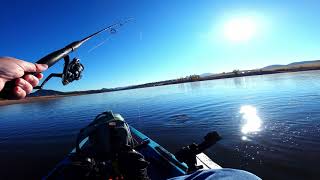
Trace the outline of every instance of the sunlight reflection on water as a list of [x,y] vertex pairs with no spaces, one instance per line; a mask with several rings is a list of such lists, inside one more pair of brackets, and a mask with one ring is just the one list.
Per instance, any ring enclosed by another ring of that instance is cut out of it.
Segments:
[[[260,117],[258,116],[257,111],[255,107],[250,105],[242,105],[239,112],[242,114],[242,119],[244,120],[244,124],[242,124],[241,131],[244,135],[252,133],[259,132],[261,127],[262,121]],[[248,138],[246,136],[242,136],[242,140],[248,140]]]

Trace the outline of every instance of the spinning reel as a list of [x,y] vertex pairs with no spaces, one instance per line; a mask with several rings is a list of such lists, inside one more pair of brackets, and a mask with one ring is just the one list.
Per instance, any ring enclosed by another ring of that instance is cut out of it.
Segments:
[[66,85],[74,81],[75,80],[80,80],[82,76],[82,72],[84,71],[84,66],[80,63],[80,59],[78,58],[74,58],[70,63],[70,59],[69,55],[68,55],[64,57],[65,65],[64,63],[64,68],[62,73],[52,73],[44,80],[40,86],[37,86],[33,89],[42,89],[45,84],[53,77],[57,77],[61,78],[63,86],[64,85]]

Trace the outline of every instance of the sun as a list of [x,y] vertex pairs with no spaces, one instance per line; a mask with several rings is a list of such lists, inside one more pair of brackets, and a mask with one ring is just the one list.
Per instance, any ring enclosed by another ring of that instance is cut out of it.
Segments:
[[232,19],[225,23],[223,31],[226,38],[231,41],[241,42],[242,41],[247,41],[251,39],[255,34],[256,33],[257,25],[253,18],[245,17],[241,17],[243,18],[236,18]]

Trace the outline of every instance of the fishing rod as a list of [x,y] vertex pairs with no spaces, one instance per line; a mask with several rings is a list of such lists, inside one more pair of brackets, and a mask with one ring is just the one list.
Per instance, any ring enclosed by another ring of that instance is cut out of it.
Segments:
[[[74,58],[71,62],[70,59],[69,54],[79,48],[83,44],[89,40],[93,37],[101,33],[107,31],[110,35],[116,33],[118,28],[134,19],[130,18],[113,24],[94,33],[80,40],[72,42],[63,48],[50,53],[40,59],[40,60],[36,61],[37,64],[47,64],[49,68],[58,62],[63,58],[65,62],[64,67],[62,73],[52,73],[44,80],[40,86],[33,87],[36,89],[42,89],[44,85],[47,81],[53,77],[58,77],[62,79],[62,85],[66,85],[70,83],[75,80],[79,80],[84,69],[84,66],[80,63],[80,59]],[[16,79],[9,81],[7,81],[3,89],[0,93],[0,98],[7,99],[13,99],[14,97],[11,90],[15,87],[15,83]],[[35,73],[25,73],[28,74],[37,74]]]

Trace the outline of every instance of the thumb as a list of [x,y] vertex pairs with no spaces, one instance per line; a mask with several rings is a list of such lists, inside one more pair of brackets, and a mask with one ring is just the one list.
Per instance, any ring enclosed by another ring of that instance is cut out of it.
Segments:
[[36,64],[21,60],[16,60],[16,63],[26,72],[41,72],[47,69],[49,67],[45,64]]
[[36,68],[36,72],[42,72],[48,69],[48,65],[46,64],[35,64]]
[[5,84],[5,81],[2,79],[0,79],[0,92],[1,92]]

